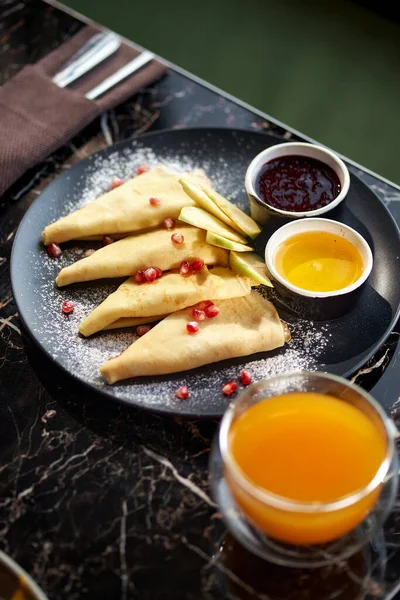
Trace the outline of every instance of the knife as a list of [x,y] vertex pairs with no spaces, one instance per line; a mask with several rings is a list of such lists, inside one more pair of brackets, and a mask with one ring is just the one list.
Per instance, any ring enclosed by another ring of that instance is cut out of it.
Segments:
[[151,52],[145,51],[107,78],[97,86],[85,94],[85,98],[92,100],[97,98],[138,70],[153,60],[156,56]]
[[100,32],[88,40],[62,67],[52,79],[55,84],[62,88],[67,86],[71,83],[76,80],[109,57],[119,49],[121,42],[119,36],[111,32]]

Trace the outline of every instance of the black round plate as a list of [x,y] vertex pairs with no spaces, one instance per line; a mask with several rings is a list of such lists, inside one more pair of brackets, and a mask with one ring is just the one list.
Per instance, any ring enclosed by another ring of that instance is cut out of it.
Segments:
[[[262,133],[228,129],[190,129],[155,132],[121,142],[92,155],[61,175],[46,188],[24,216],[14,242],[11,263],[12,286],[20,317],[30,333],[47,355],[72,376],[109,398],[157,412],[185,416],[220,417],[229,401],[221,392],[222,384],[237,378],[242,368],[251,370],[254,380],[279,373],[302,369],[320,370],[348,377],[364,364],[381,345],[391,331],[399,313],[400,299],[399,267],[400,247],[399,233],[394,221],[381,201],[357,176],[351,175],[350,191],[339,213],[325,215],[348,223],[366,237],[374,253],[374,267],[361,300],[345,317],[328,322],[313,322],[300,320],[280,310],[281,318],[289,323],[293,339],[285,347],[271,352],[213,364],[199,369],[166,377],[140,378],[107,386],[97,370],[101,364],[122,351],[136,339],[133,331],[105,332],[85,341],[77,334],[79,321],[118,286],[120,281],[94,282],[57,289],[54,282],[60,268],[83,256],[84,250],[97,245],[79,242],[66,244],[61,259],[53,260],[48,257],[40,241],[42,231],[46,225],[98,196],[108,188],[113,175],[127,178],[133,175],[138,165],[145,162],[152,166],[161,164],[177,170],[186,170],[200,167],[204,169],[216,188],[247,211],[248,203],[244,188],[244,178],[246,167],[257,153],[266,147],[281,142],[280,138]],[[184,382],[190,389],[190,399],[179,402],[173,393]],[[68,299],[75,303],[75,311],[69,316],[63,315],[60,308],[63,301]],[[255,245],[262,256],[267,236],[260,234]],[[174,339],[166,352],[174,352]]]

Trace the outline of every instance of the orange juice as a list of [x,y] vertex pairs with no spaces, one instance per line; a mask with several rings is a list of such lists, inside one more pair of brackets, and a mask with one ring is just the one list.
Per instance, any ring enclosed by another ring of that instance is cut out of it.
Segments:
[[[226,473],[228,484],[237,502],[253,523],[273,537],[286,542],[300,544],[323,543],[342,536],[358,525],[366,516],[375,502],[379,493],[378,488],[347,506],[330,510],[326,505],[363,490],[373,479],[386,456],[387,444],[384,434],[366,414],[354,406],[332,396],[309,392],[293,392],[264,400],[252,406],[237,418],[231,426],[229,434],[229,450],[239,471],[259,492],[266,491],[266,495],[261,498],[259,493],[254,494],[234,480],[230,471]],[[280,498],[292,503],[289,509],[280,503]],[[273,494],[272,501],[268,501],[268,493]],[[309,508],[303,512],[304,502]]]

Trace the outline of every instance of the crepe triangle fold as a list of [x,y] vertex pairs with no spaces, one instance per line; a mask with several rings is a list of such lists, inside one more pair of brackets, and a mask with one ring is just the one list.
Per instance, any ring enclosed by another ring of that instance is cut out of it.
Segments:
[[162,315],[156,315],[149,317],[131,317],[121,318],[109,324],[108,326],[104,327],[104,330],[111,330],[130,327],[131,328],[136,327],[140,325],[153,323],[153,322],[162,320],[169,315],[164,314]]
[[214,265],[227,266],[229,257],[228,251],[206,243],[206,232],[194,227],[188,226],[175,229],[184,235],[184,244],[174,244],[171,240],[172,230],[161,229],[126,237],[118,241],[103,247],[87,257],[77,261],[71,265],[61,270],[56,280],[57,285],[61,287],[72,283],[106,278],[127,277],[135,274],[138,270],[150,267],[157,267],[164,271],[178,268],[182,261],[197,258],[201,258],[206,265]]
[[288,339],[287,330],[281,321],[274,306],[253,290],[249,295],[216,302],[220,309],[219,316],[200,322],[198,333],[191,335],[187,334],[186,325],[192,319],[190,307],[171,314],[136,341],[120,355],[101,366],[100,371],[109,384],[128,378],[161,375],[185,371],[222,360],[268,351],[284,345],[286,339]]
[[138,284],[133,277],[122,283],[116,291],[108,296],[99,306],[94,309],[80,325],[79,330],[82,335],[89,336],[103,329],[120,318],[133,317],[149,317],[162,314],[175,312],[188,306],[192,306],[208,298],[223,299],[246,295],[251,292],[251,280],[234,272],[228,268],[215,267],[211,271],[204,267],[201,271],[185,278],[178,272],[170,272],[151,283]]
[[[170,217],[176,219],[179,215],[182,208],[186,206],[193,206],[194,202],[184,191],[178,180],[181,175],[171,173],[161,168],[155,168],[145,173],[131,179],[122,185],[104,194],[89,204],[45,227],[42,236],[43,243],[47,246],[51,243],[61,243],[70,240],[86,238],[90,236],[119,234],[125,232],[131,232],[158,227],[162,224],[165,218]],[[204,181],[205,175],[197,175],[193,173],[188,177]],[[152,197],[157,198],[161,201],[158,205],[152,206],[149,201]]]

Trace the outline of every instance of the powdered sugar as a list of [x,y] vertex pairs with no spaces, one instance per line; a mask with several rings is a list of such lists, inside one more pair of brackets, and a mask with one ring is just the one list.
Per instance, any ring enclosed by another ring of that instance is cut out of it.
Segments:
[[[135,176],[137,169],[140,165],[147,164],[150,168],[161,167],[173,173],[190,172],[201,168],[207,175],[212,171],[215,175],[210,177],[214,187],[218,189],[224,189],[227,196],[231,199],[237,199],[238,189],[233,187],[228,162],[224,156],[218,157],[217,172],[215,174],[215,161],[197,157],[194,149],[188,147],[188,155],[174,154],[167,148],[157,153],[151,148],[142,145],[140,140],[133,140],[130,147],[112,153],[106,157],[96,156],[90,161],[81,178],[83,188],[78,197],[74,196],[65,203],[63,213],[56,218],[63,216],[87,204],[111,189],[111,184],[113,177],[118,177],[125,181]],[[244,202],[240,202],[242,208],[247,208]]]
[[[132,329],[102,332],[86,340],[78,334],[79,323],[119,285],[120,281],[82,283],[58,289],[54,282],[61,268],[83,257],[87,248],[100,248],[101,242],[78,242],[64,246],[62,255],[58,260],[51,259],[38,241],[27,256],[28,268],[25,285],[33,291],[34,300],[25,307],[24,318],[41,345],[56,361],[75,377],[114,398],[155,410],[196,415],[217,415],[223,413],[228,401],[221,391],[223,384],[232,379],[238,380],[241,369],[250,370],[254,381],[273,375],[299,370],[323,370],[324,351],[330,339],[329,325],[314,324],[281,314],[288,323],[293,338],[282,348],[255,356],[216,363],[185,373],[178,373],[169,377],[143,378],[108,386],[100,375],[99,368],[106,361],[122,352],[138,338]],[[216,162],[200,149],[181,144],[176,155],[167,147],[156,152],[139,141],[133,141],[128,148],[122,148],[105,157],[95,156],[90,159],[81,178],[66,197],[50,206],[41,221],[33,218],[29,226],[36,230],[36,240],[40,239],[41,230],[53,218],[58,218],[88,203],[109,189],[113,177],[131,178],[140,164],[147,163],[150,167],[161,166],[173,172],[191,171],[200,167],[209,176],[215,188],[247,210],[248,204],[242,184],[243,159],[239,150],[229,154],[229,166],[223,151]],[[189,386],[190,395],[187,400],[178,400],[174,394],[181,384]],[[73,302],[75,309],[70,315],[63,315],[60,304],[67,300]],[[268,297],[269,290],[260,286],[260,292]]]
[[[78,378],[122,400],[161,410],[186,410],[186,405],[175,398],[175,390],[182,384],[188,385],[190,392],[190,412],[201,412],[204,398],[216,397],[215,412],[222,411],[227,402],[220,390],[226,381],[238,378],[242,368],[250,371],[254,381],[274,375],[299,370],[315,370],[322,367],[318,360],[329,340],[329,327],[295,319],[287,319],[292,338],[283,349],[278,349],[248,360],[244,357],[227,366],[223,363],[212,365],[186,373],[179,373],[173,376],[127,382],[123,382],[115,386],[107,386],[99,372],[99,366],[125,350],[137,337],[132,329],[102,332],[86,340],[78,332],[79,323],[112,292],[118,287],[119,282],[92,282],[58,289],[54,284],[55,278],[60,269],[81,258],[85,247],[79,245],[64,250],[61,259],[53,260],[42,250],[39,260],[32,255],[32,263],[36,272],[35,279],[41,281],[39,288],[40,304],[45,310],[47,317],[43,319],[42,309],[35,311],[31,316],[32,329],[52,357]],[[62,313],[61,305],[66,299],[74,303],[74,312],[67,316]],[[268,295],[268,288],[260,288],[264,295]]]

